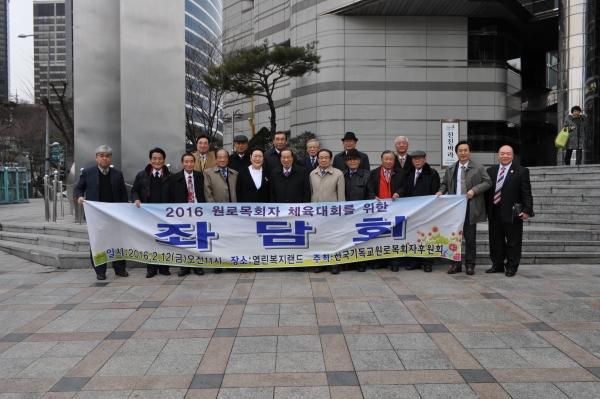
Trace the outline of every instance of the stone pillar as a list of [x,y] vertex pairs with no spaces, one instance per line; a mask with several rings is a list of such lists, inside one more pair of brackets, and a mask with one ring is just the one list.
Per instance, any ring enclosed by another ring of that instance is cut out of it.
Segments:
[[[560,127],[570,112],[571,107],[579,105],[587,116],[587,141],[584,145],[584,156],[583,163],[599,163],[600,151],[600,140],[597,136],[600,132],[598,128],[599,113],[598,104],[599,65],[596,47],[598,36],[598,5],[596,0],[561,0],[559,10],[559,70],[557,118]],[[563,151],[559,151],[559,165],[563,164],[562,155]]]

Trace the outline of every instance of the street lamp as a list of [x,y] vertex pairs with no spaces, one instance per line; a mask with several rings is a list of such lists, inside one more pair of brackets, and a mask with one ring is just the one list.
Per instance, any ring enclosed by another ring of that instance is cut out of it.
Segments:
[[[20,38],[35,37],[40,36],[47,35],[47,72],[46,91],[48,102],[50,101],[50,91],[49,87],[50,73],[50,41],[51,37],[50,33],[41,33],[39,34],[28,34],[30,35],[20,34],[17,36]],[[50,120],[48,109],[46,109],[46,119],[45,144],[46,142],[45,151],[45,175],[48,176],[50,171],[49,154],[49,142]]]
[[233,112],[233,119],[229,113],[226,114],[222,117],[224,122],[229,123],[227,122],[232,122],[232,148],[233,146],[235,134],[235,119],[241,119],[243,114],[242,109],[238,109]]

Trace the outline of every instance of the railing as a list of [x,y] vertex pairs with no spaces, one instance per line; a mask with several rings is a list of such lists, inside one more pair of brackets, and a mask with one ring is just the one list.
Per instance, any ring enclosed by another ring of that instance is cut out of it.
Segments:
[[[61,218],[64,218],[65,214],[64,205],[65,199],[63,198],[63,194],[65,187],[63,182],[59,180],[58,171],[54,171],[51,176],[45,175],[43,179],[44,185],[44,200],[45,218],[46,222],[57,223],[58,209],[58,202],[60,202],[60,208]],[[70,213],[73,214],[73,207],[71,207]],[[52,206],[49,204],[52,200]]]

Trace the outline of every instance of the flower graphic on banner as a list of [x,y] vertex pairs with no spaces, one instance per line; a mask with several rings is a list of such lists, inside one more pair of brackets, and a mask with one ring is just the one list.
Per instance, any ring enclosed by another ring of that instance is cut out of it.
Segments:
[[441,234],[439,227],[433,226],[430,231],[424,231],[418,230],[417,232],[418,236],[417,243],[425,245],[430,244],[443,246],[443,250],[440,257],[454,260],[461,260],[461,254],[462,230],[457,232],[451,232],[450,237],[446,237]]

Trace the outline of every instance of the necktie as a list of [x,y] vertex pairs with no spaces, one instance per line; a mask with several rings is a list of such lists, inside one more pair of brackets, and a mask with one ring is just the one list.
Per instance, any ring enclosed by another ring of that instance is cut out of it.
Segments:
[[194,193],[193,184],[191,176],[188,176],[187,188],[188,190],[188,203],[194,203]]
[[418,169],[415,173],[414,185],[416,186],[418,178],[420,175],[421,171],[419,170]]
[[324,176],[326,174],[327,170],[321,170],[321,175]]
[[384,173],[385,179],[388,183],[390,179],[390,171],[386,169],[384,169]]
[[502,166],[500,175],[498,177],[494,198],[494,203],[495,205],[499,203],[501,199],[501,190],[503,185],[504,179],[505,167],[503,167]]
[[227,178],[227,168],[221,168],[221,173],[224,179],[226,180]]
[[311,157],[311,165],[314,169],[315,165],[315,158],[313,157]]
[[108,171],[107,173],[107,169],[102,169],[102,173],[103,175],[107,175]]
[[204,171],[205,166],[204,155],[200,155],[201,157],[201,170]]
[[403,167],[405,162],[405,158],[403,157],[402,156],[400,160],[401,166],[402,167]]
[[466,168],[463,164],[463,166],[461,166],[461,177],[460,181],[461,187],[461,194],[466,194],[467,192],[466,182],[465,180]]
[[354,172],[351,170],[350,169],[349,174],[350,180],[353,176]]
[[285,170],[284,173],[287,179],[288,176],[289,178],[289,172],[290,174],[289,170]]
[[155,171],[155,175],[154,176],[155,178],[159,178],[160,176],[159,177],[159,172],[157,171]]

